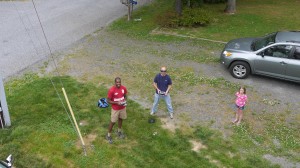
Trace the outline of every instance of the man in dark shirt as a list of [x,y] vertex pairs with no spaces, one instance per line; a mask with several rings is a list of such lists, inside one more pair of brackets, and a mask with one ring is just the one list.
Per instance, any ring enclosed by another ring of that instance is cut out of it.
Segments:
[[169,112],[170,118],[173,119],[173,110],[171,102],[171,98],[169,92],[172,86],[172,81],[170,77],[167,73],[167,71],[166,67],[162,66],[160,70],[160,73],[157,74],[154,79],[153,85],[156,91],[154,97],[154,101],[152,109],[150,114],[153,115],[157,112],[158,104],[160,99],[163,99],[165,102],[167,106],[167,108]]

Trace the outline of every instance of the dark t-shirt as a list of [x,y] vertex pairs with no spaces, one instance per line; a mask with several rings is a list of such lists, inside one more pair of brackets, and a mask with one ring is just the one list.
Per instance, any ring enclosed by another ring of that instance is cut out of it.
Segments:
[[[168,85],[172,85],[172,81],[169,75],[166,74],[165,76],[162,76],[160,73],[156,75],[154,79],[154,81],[157,85],[158,89],[165,92],[167,91]],[[157,89],[156,92],[157,94]]]

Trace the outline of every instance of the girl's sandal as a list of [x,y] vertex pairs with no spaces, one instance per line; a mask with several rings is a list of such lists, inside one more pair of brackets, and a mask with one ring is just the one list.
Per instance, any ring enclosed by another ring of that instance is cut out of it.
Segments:
[[233,120],[232,123],[234,124],[239,120]]

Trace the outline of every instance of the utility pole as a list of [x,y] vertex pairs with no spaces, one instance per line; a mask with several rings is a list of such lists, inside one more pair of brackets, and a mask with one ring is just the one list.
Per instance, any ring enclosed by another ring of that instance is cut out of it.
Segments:
[[11,126],[10,115],[9,116],[8,108],[6,100],[5,91],[2,77],[0,75],[0,121],[1,119],[0,124],[0,125],[3,129],[4,126]]

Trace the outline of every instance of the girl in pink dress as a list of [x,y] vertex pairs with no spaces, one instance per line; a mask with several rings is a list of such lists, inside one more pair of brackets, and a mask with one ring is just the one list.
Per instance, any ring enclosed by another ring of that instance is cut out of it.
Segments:
[[236,97],[235,104],[237,108],[237,111],[235,119],[233,122],[233,123],[237,123],[235,124],[239,125],[242,119],[243,115],[243,111],[245,107],[247,101],[246,88],[244,87],[240,87],[239,91],[235,94]]

